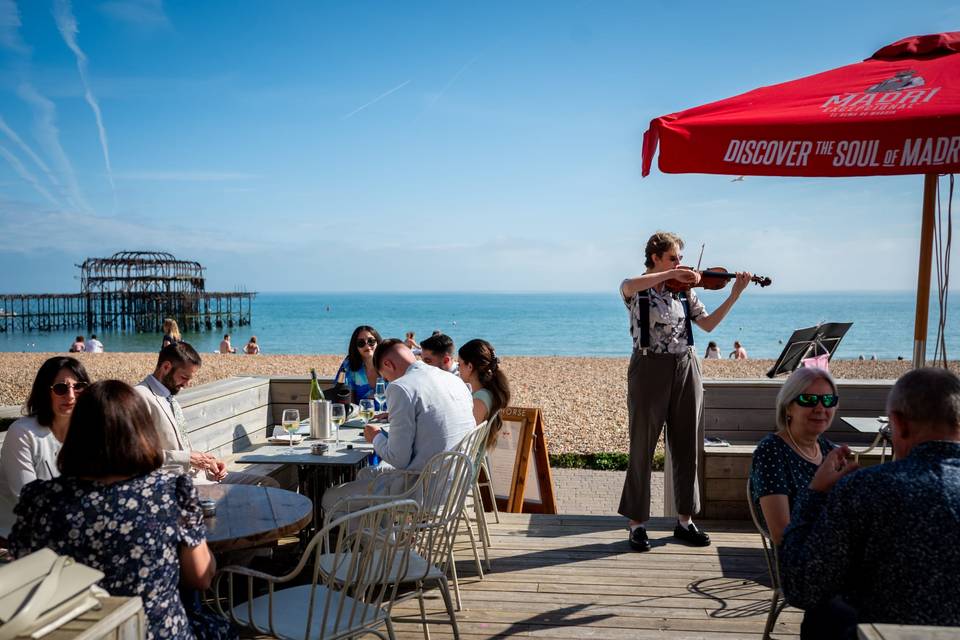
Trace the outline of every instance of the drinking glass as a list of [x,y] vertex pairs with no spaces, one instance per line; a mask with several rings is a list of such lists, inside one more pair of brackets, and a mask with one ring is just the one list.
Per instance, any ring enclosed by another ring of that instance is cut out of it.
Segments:
[[386,411],[386,402],[385,389],[386,383],[380,379],[376,384],[375,393],[375,398],[377,402],[378,411],[382,412]]
[[360,413],[360,417],[368,422],[373,418],[375,413],[374,406],[374,399],[363,399],[359,401]]
[[339,403],[335,403],[331,405],[331,421],[335,428],[336,447],[339,448],[340,441],[339,440],[339,431],[341,426],[345,421],[345,406]]
[[289,446],[293,447],[293,436],[299,430],[300,424],[300,420],[299,411],[296,409],[284,409],[282,416],[282,426],[289,435]]

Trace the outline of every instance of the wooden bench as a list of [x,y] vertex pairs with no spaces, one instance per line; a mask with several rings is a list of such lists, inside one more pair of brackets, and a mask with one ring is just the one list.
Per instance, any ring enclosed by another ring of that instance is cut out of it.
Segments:
[[[756,443],[776,429],[775,416],[776,396],[783,384],[783,380],[753,379],[749,380],[704,380],[705,436],[717,436],[730,443],[731,447],[705,447],[701,464],[701,518],[710,519],[745,520],[750,518],[745,492],[745,487]],[[826,435],[831,441],[850,445],[858,451],[873,442],[874,434],[863,434],[855,431],[841,420],[841,416],[874,417],[885,414],[886,399],[894,380],[839,380],[837,384],[841,402],[835,418]],[[861,464],[879,463],[879,451],[862,459]]]

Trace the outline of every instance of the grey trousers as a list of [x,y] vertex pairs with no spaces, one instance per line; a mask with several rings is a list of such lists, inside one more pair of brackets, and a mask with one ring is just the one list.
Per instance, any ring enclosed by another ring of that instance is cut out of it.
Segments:
[[692,350],[680,355],[633,352],[628,369],[628,400],[630,446],[629,463],[618,512],[634,521],[644,522],[650,518],[650,486],[653,456],[662,430],[666,427],[666,442],[672,457],[676,509],[679,514],[692,515],[700,511],[698,476],[698,459],[703,440],[703,395],[700,364]]

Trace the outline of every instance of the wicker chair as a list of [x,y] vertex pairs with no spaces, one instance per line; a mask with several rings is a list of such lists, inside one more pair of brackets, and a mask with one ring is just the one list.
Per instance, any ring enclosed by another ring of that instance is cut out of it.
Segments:
[[[385,638],[381,628],[385,626],[388,638],[394,638],[389,612],[399,587],[394,576],[408,573],[412,546],[416,538],[415,517],[421,510],[415,500],[405,499],[386,502],[349,514],[326,525],[312,538],[296,567],[285,576],[274,576],[239,566],[227,566],[218,574],[214,587],[216,609],[233,621],[258,633],[291,640],[330,640],[355,637],[369,633]],[[289,583],[299,576],[313,557],[311,584],[275,589],[276,585]],[[235,577],[246,583],[245,601],[237,602],[235,594]],[[334,575],[321,571],[322,560],[341,569]],[[222,584],[227,581],[226,612],[223,608]],[[258,596],[254,586],[264,586],[267,592]]]

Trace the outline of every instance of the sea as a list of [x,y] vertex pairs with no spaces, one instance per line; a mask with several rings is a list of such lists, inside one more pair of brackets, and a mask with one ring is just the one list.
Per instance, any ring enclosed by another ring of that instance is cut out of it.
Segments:
[[[615,291],[605,293],[257,293],[250,326],[216,329],[182,336],[204,353],[216,350],[224,332],[229,331],[238,350],[255,334],[264,354],[345,354],[352,330],[361,323],[373,326],[385,337],[404,337],[405,331],[414,331],[418,341],[438,330],[450,335],[458,345],[478,336],[492,342],[499,355],[628,356],[631,348],[626,309]],[[751,358],[776,358],[794,330],[827,322],[853,322],[834,358],[912,359],[915,306],[914,292],[773,293],[758,289],[746,291],[725,319],[710,335],[695,328],[696,348],[702,353],[710,339],[717,342],[724,356],[733,349],[733,341],[740,340]],[[0,333],[0,352],[54,352],[67,350],[79,331]],[[161,334],[97,331],[108,352],[155,351],[160,347]],[[953,359],[960,355],[960,302],[949,301],[946,317],[947,355]],[[931,302],[927,357],[933,358],[933,344],[940,315],[936,296]],[[706,291],[700,297],[711,311],[727,297],[725,292]]]

